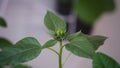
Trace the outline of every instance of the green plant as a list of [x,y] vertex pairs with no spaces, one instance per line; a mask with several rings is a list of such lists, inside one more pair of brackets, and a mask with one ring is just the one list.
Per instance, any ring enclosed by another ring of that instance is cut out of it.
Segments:
[[[41,51],[47,48],[48,49],[54,52],[58,57],[59,68],[63,68],[63,64],[64,64],[62,60],[63,56],[62,58],[63,49],[64,47],[73,54],[77,56],[87,58],[93,60],[93,68],[120,68],[120,66],[115,60],[108,56],[100,52],[96,52],[96,51],[100,46],[104,44],[104,42],[107,38],[103,36],[92,36],[81,33],[83,32],[79,32],[69,35],[67,34],[66,29],[66,25],[64,21],[53,13],[49,11],[48,11],[44,19],[44,23],[47,28],[49,29],[50,33],[50,35],[54,38],[50,40],[49,40],[43,45],[41,47],[41,45],[35,38],[31,37],[27,37],[19,41],[15,44],[13,44],[10,42],[6,40],[2,39],[0,39],[0,50],[1,48],[0,55],[0,65],[17,65],[17,64],[29,61],[35,58],[39,55]],[[58,51],[52,48],[57,43],[59,43],[59,49]],[[63,44],[64,39],[65,40],[68,40],[69,42]]]
[[[109,13],[108,12],[114,11],[115,7],[116,7],[115,4],[115,0],[57,0],[61,6],[61,9],[63,8],[63,10],[59,10],[57,10],[63,14],[65,13],[63,12],[68,12],[68,15],[71,10],[73,12],[71,13],[75,13],[78,18],[82,21],[83,21],[85,25],[93,25],[98,18],[101,18],[99,17],[105,13]],[[65,9],[70,9],[68,10],[64,10]],[[71,9],[70,8],[71,6]]]

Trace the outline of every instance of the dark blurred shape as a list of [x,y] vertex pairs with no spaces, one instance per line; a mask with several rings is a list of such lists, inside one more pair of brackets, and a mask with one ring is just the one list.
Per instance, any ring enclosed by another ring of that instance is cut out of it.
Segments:
[[5,22],[4,18],[0,17],[0,26],[5,27],[7,27],[6,20]]
[[56,0],[57,2],[56,1],[57,5],[56,3],[57,7],[56,9],[59,14],[64,15],[69,15],[71,13],[72,7],[71,9],[73,2],[73,0]]
[[92,33],[93,25],[86,25],[82,20],[78,19],[76,21],[76,32],[81,31],[85,34],[91,34]]

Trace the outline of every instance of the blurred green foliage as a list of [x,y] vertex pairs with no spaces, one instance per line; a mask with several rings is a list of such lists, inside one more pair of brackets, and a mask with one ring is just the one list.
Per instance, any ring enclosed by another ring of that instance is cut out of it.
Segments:
[[79,18],[81,20],[85,21],[85,24],[87,24],[91,25],[92,24],[104,13],[113,11],[115,9],[115,5],[114,0],[75,0],[75,2],[73,6],[73,8],[76,14]]

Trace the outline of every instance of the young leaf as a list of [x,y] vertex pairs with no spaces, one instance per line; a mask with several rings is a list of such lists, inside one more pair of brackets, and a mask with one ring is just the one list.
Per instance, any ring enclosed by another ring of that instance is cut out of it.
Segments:
[[78,37],[71,41],[69,41],[71,42],[66,45],[65,46],[67,50],[78,56],[87,58],[91,58],[92,59],[95,53],[95,49],[94,49],[92,44],[88,41],[86,37],[83,36],[79,37]]
[[48,48],[53,46],[58,42],[55,40],[50,40],[46,42],[42,47],[44,50],[44,48]]
[[93,59],[93,68],[120,68],[120,65],[112,58],[102,53],[98,52],[99,53],[96,53]]
[[66,25],[64,21],[53,13],[49,11],[48,10],[46,16],[45,14],[44,22],[45,26],[50,30],[55,31],[59,29],[66,30]]
[[6,21],[1,17],[0,18],[0,26],[5,27],[7,27]]
[[17,42],[14,47],[9,47],[5,48],[1,53],[0,51],[0,62],[1,60],[0,64],[3,65],[14,65],[24,62],[31,60],[37,57],[41,51],[41,46],[38,41],[34,38],[30,37],[26,37],[28,38],[25,38]]

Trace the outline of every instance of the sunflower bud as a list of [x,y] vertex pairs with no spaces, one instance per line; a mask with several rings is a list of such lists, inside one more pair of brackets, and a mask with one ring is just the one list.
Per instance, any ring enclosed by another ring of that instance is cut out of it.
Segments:
[[66,30],[61,29],[57,29],[55,32],[55,39],[59,41],[62,40],[64,40],[66,37]]

